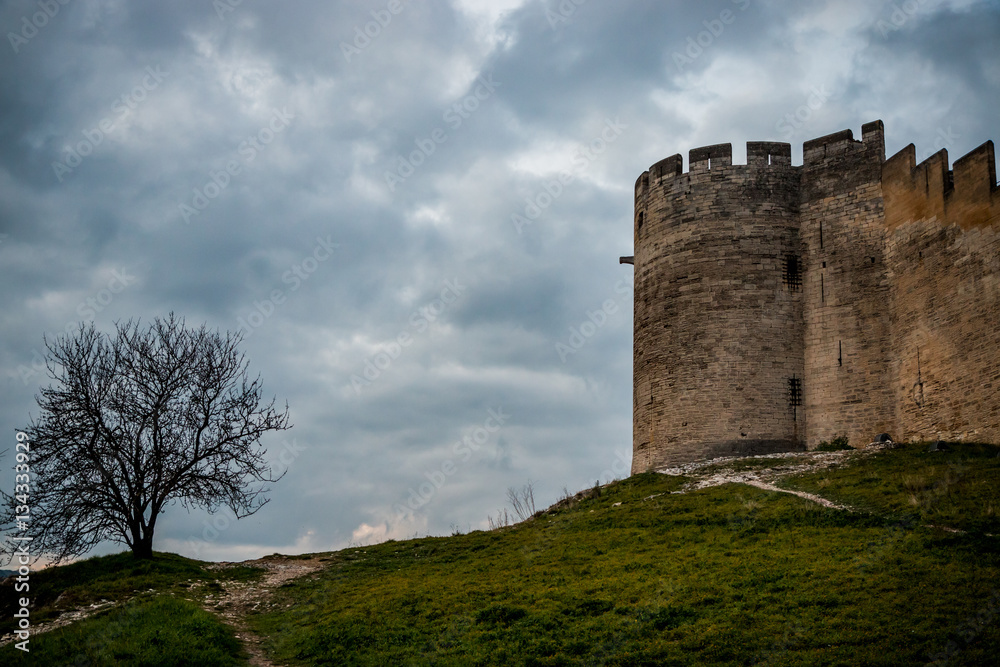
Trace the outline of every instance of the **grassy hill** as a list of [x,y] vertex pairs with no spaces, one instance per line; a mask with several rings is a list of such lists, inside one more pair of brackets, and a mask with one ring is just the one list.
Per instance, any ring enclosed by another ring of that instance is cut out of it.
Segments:
[[[261,571],[240,566],[215,573],[204,568],[206,564],[172,554],[157,554],[153,561],[136,561],[129,553],[92,558],[68,565],[48,569],[30,575],[31,621],[33,627],[49,623],[74,610],[100,610],[94,616],[44,634],[32,635],[28,655],[9,644],[0,648],[0,664],[51,665],[246,665],[245,653],[231,629],[201,607],[196,596],[189,594],[192,588],[211,591],[236,581],[251,581],[261,576]],[[14,629],[13,617],[17,597],[13,580],[6,580],[0,587],[0,630],[4,635]]]
[[[854,510],[831,509],[791,495],[734,483],[677,494],[689,479],[648,473],[583,493],[517,526],[491,532],[393,542],[325,554],[323,568],[273,590],[246,619],[276,665],[642,665],[991,664],[1000,651],[1000,467],[997,447],[961,445],[948,452],[926,452],[926,445],[908,445],[829,468],[785,478],[780,486],[816,494]],[[216,616],[196,614],[207,587],[225,588],[261,575],[251,568],[210,571],[195,561],[162,554],[148,570],[109,576],[108,568],[128,568],[127,555],[88,561],[38,574],[40,619],[62,593],[78,603],[130,597],[127,591],[147,591],[126,605],[32,639],[32,659],[47,651],[45,664],[71,664],[97,632],[102,653],[86,654],[91,664],[141,664],[139,649],[155,641],[160,650],[144,664],[246,664],[246,655]],[[733,461],[731,469],[747,470],[782,465],[780,458]],[[192,645],[204,652],[196,662],[169,661]],[[0,662],[14,664],[10,645],[0,648]]]

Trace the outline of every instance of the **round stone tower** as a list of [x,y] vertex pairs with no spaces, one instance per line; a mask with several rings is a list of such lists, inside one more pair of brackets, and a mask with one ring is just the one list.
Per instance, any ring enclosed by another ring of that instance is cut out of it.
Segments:
[[656,163],[637,180],[635,191],[634,250],[635,290],[634,312],[633,473],[721,456],[803,449],[804,428],[802,401],[803,354],[802,263],[799,234],[800,167],[792,167],[789,143],[753,142],[747,144],[748,165],[733,165],[730,143],[690,150],[688,173],[683,173],[680,154]]

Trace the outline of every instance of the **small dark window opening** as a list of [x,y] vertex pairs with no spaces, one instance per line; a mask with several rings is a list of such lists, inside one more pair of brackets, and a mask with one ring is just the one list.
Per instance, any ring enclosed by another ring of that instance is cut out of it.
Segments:
[[788,379],[789,397],[789,402],[791,407],[798,407],[802,405],[802,392],[801,379],[794,377]]
[[802,390],[801,379],[798,378],[794,377],[788,379],[788,386],[789,404],[793,411],[793,419],[797,420],[797,407],[802,406]]
[[827,265],[825,261],[823,262],[822,263],[822,268],[826,268]]
[[825,303],[825,285],[824,276],[825,275],[821,274],[821,302]]
[[838,366],[843,366],[842,343],[842,341],[838,341]]
[[798,291],[802,285],[802,277],[798,257],[794,255],[788,255],[785,259],[785,267],[783,277],[785,285],[792,291]]
[[823,249],[823,225],[822,221],[820,221],[819,226],[819,245],[820,249]]
[[874,257],[870,257],[871,263],[874,264],[876,260],[876,258]]
[[644,222],[644,213],[640,212],[638,216],[637,225],[637,233],[641,232],[642,227]]

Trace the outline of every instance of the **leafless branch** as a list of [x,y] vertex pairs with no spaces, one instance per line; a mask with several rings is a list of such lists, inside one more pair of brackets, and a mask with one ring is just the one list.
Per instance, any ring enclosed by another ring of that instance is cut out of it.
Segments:
[[239,350],[240,334],[220,334],[205,327],[188,329],[172,313],[141,330],[137,322],[117,323],[114,339],[82,324],[76,335],[46,341],[48,375],[53,382],[35,397],[42,413],[24,429],[30,440],[32,476],[45,482],[33,486],[31,526],[34,553],[46,553],[58,560],[82,554],[105,539],[127,544],[138,557],[151,557],[155,522],[169,501],[180,500],[186,507],[202,507],[212,511],[227,504],[239,518],[252,514],[266,503],[267,484],[277,480],[265,459],[260,440],[268,431],[289,429],[288,408],[275,410],[275,400],[263,403],[261,379],[247,377],[248,362]]
[[535,504],[533,496],[533,483],[529,480],[520,490],[510,487],[507,490],[507,498],[519,523],[531,517],[535,514]]

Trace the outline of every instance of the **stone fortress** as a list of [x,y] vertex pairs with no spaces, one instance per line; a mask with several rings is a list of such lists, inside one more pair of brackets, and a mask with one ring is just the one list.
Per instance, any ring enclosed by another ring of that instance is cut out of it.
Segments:
[[730,143],[691,149],[687,174],[679,154],[661,160],[640,176],[635,185],[634,254],[635,285],[634,308],[633,473],[722,456],[808,449],[842,435],[859,447],[885,431],[898,441],[944,439],[1000,443],[1000,204],[993,143],[988,141],[950,166],[946,149],[917,164],[912,143],[886,161],[882,121],[864,124],[860,142],[849,129],[804,143],[802,166],[792,166],[789,143],[748,142],[746,165],[733,165]]

